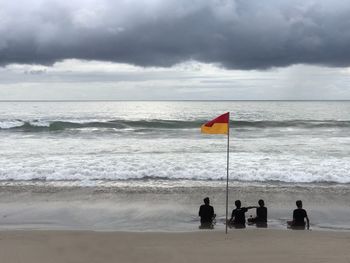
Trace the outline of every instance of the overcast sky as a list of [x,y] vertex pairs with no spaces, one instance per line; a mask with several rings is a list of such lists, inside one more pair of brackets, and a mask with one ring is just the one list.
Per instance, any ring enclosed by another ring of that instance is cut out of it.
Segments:
[[350,3],[345,0],[178,0],[73,0],[69,1],[55,0],[0,0],[0,100],[91,99],[350,99]]

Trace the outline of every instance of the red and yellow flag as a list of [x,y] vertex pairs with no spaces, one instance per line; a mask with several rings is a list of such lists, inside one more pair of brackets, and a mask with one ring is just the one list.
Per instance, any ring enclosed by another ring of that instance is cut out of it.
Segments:
[[224,114],[223,114],[212,120],[206,123],[201,126],[201,131],[202,133],[213,134],[228,134],[229,128],[229,112],[228,112]]

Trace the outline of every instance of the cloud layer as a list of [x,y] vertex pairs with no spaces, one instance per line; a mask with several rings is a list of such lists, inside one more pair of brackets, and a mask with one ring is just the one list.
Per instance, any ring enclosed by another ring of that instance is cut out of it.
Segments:
[[72,1],[44,0],[10,1],[0,0],[0,66],[14,63],[35,64],[51,64],[57,61],[71,58],[108,61],[144,66],[159,66],[166,67],[189,60],[194,60],[206,63],[216,63],[230,69],[261,69],[286,66],[294,64],[314,64],[332,66],[350,66],[350,5],[341,0],[326,0],[322,1],[310,0],[272,0],[268,1],[252,0],[143,0],[76,0]]

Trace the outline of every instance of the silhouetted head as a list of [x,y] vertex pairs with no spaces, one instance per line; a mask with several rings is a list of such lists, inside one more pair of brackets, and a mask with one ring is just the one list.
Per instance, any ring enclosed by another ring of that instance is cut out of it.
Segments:
[[296,202],[296,206],[299,208],[302,208],[302,201],[301,200],[297,200]]
[[209,197],[207,197],[203,199],[204,203],[207,205],[209,205],[210,202]]
[[242,207],[241,206],[241,201],[240,200],[236,200],[235,202],[235,206],[238,208]]
[[264,207],[265,203],[264,204],[264,200],[260,199],[258,202],[258,203],[260,207]]

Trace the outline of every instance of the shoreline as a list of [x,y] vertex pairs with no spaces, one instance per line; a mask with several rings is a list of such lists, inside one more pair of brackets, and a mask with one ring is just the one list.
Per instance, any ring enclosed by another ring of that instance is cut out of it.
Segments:
[[[152,229],[148,230],[147,229],[141,230],[137,230],[105,229],[95,229],[73,228],[64,228],[66,227],[58,228],[44,228],[7,228],[0,225],[0,233],[19,232],[80,232],[103,233],[122,233],[145,234],[153,233],[162,234],[186,234],[207,232],[208,233],[225,233],[225,227],[221,227],[220,229],[200,229],[168,230],[156,230]],[[248,227],[244,229],[229,229],[228,234],[232,234],[238,231],[258,231],[267,232],[271,231],[292,232],[306,232],[339,233],[350,234],[350,229],[334,228],[313,228],[301,230],[296,230],[285,228],[264,228]]]
[[[193,231],[197,230],[199,225],[198,210],[204,196],[209,196],[217,217],[217,230],[224,229],[225,213],[225,196],[221,187],[210,185],[170,187],[159,182],[159,186],[154,183],[147,185],[129,185],[123,184],[113,187],[71,187],[32,185],[0,185],[0,229],[27,229],[31,230],[42,229],[116,231],[168,231],[172,232]],[[312,228],[328,231],[350,231],[349,219],[350,215],[350,187],[306,187],[281,187],[274,185],[236,184],[230,186],[229,207],[230,213],[235,199],[240,199],[244,205],[255,205],[259,199],[264,199],[268,209],[269,229],[286,229],[286,221],[291,220],[292,212],[295,208],[295,200],[304,200],[304,207],[308,212]],[[246,218],[255,215],[255,210],[251,210],[246,214]],[[248,229],[256,227],[250,225]]]
[[[23,224],[19,223],[13,224],[0,224],[0,232],[28,232],[32,231],[37,232],[44,231],[73,232],[85,232],[108,233],[167,233],[171,234],[184,233],[196,233],[205,232],[212,233],[225,232],[225,225],[221,225],[212,229],[200,229],[199,224],[188,226],[182,229],[178,228],[161,229],[157,229],[153,227],[149,229],[143,228],[138,228],[132,229],[132,227],[120,228],[114,228],[102,227],[98,228],[90,227],[83,227],[68,225],[55,225],[48,222],[47,224],[38,222],[32,222],[34,223]],[[247,227],[243,229],[239,229],[229,228],[228,233],[233,233],[237,231],[270,231],[293,232],[320,232],[343,233],[350,233],[350,228],[345,227],[329,226],[326,227],[310,226],[310,229],[298,230],[291,229],[286,226],[282,225],[270,225],[265,228],[260,228],[253,226],[247,226]],[[191,226],[195,226],[192,229]]]
[[128,234],[143,235],[152,234],[167,235],[165,234],[174,235],[189,234],[212,233],[215,235],[221,234],[224,236],[236,235],[234,234],[238,232],[240,233],[249,232],[270,232],[277,233],[281,232],[300,233],[306,232],[311,233],[328,233],[332,235],[331,233],[338,234],[336,233],[343,234],[350,237],[350,229],[348,232],[347,230],[331,231],[319,229],[314,229],[310,228],[309,230],[305,229],[303,230],[278,228],[260,228],[248,227],[246,228],[228,229],[228,233],[225,235],[225,228],[215,229],[198,229],[178,231],[156,230],[145,230],[141,231],[137,230],[134,231],[130,230],[108,230],[68,229],[0,229],[0,235],[4,233],[38,233],[42,232],[63,233],[89,233],[104,234],[102,233],[111,234]]
[[134,262],[154,263],[161,262],[232,262],[232,260],[240,262],[282,262],[286,263],[303,262],[340,262],[348,263],[350,259],[350,232],[298,231],[262,230],[234,230],[225,235],[224,231],[205,231],[174,233],[154,232],[141,233],[127,232],[64,231],[0,231],[0,251],[3,261],[8,263],[17,262],[35,263],[76,262],[121,262],[125,263]]

